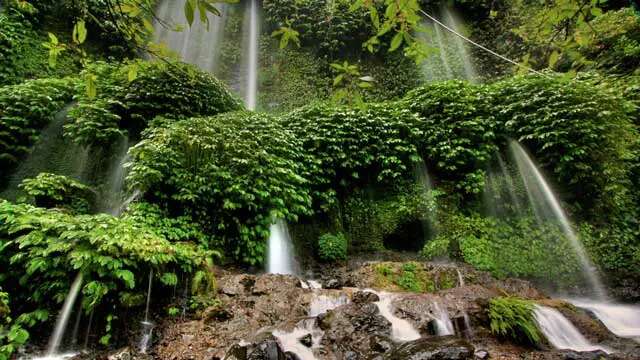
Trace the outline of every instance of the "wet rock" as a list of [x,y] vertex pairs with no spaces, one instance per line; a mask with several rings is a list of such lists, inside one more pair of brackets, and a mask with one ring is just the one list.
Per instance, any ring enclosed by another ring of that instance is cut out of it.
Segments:
[[474,347],[466,341],[452,336],[444,337],[424,338],[404,343],[399,345],[382,358],[386,360],[462,360],[473,359],[474,355]]
[[481,360],[484,360],[489,359],[489,352],[485,350],[478,350],[474,352],[475,359]]
[[370,343],[371,345],[371,350],[376,353],[385,353],[391,350],[395,345],[393,341],[388,337],[379,335],[375,335],[371,337]]
[[391,323],[379,313],[378,307],[372,303],[361,304],[351,303],[337,308],[319,316],[318,319],[318,326],[325,332],[322,338],[321,345],[331,353],[330,358],[346,359],[352,352],[356,354],[367,354],[371,352],[372,347],[372,340],[377,336],[391,337]]
[[233,312],[229,309],[225,307],[219,306],[214,306],[206,309],[203,313],[202,319],[207,323],[212,322],[222,322],[227,321],[233,318]]
[[134,358],[133,353],[129,347],[125,347],[116,351],[116,352],[112,354],[107,357],[108,360],[133,360]]
[[380,299],[378,295],[372,292],[366,291],[359,291],[352,295],[352,302],[361,304],[366,303],[370,303],[379,301]]
[[329,279],[323,283],[323,288],[328,289],[339,289],[343,287],[341,282],[337,279]]
[[285,353],[285,356],[286,360],[301,360],[301,358],[299,356],[292,352],[289,351]]
[[227,276],[220,279],[218,283],[219,291],[221,293],[230,296],[236,296],[241,295],[250,291],[253,286],[255,282],[255,277],[252,275],[244,275]]
[[300,281],[294,276],[289,275],[271,274],[267,274],[257,278],[252,288],[252,294],[260,296],[282,291],[282,289],[299,288]]
[[638,359],[638,357],[632,355],[630,356],[623,356],[616,354],[608,354],[599,350],[596,351],[582,352],[570,350],[552,350],[554,351],[542,352],[538,352],[526,354],[523,358],[525,360],[607,360]]
[[226,360],[287,360],[292,358],[287,356],[280,346],[277,340],[271,335],[267,335],[261,340],[255,343],[247,344],[237,344],[232,346],[224,358]]
[[299,339],[300,343],[307,347],[311,348],[313,344],[312,335],[310,334],[306,334]]

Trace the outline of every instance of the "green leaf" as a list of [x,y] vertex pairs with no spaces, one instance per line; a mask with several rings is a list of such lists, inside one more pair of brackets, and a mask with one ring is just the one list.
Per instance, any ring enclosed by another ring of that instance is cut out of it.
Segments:
[[403,33],[401,32],[397,32],[392,39],[388,52],[392,52],[398,49],[402,43],[403,41]]
[[84,20],[79,20],[75,25],[73,29],[72,35],[73,41],[77,44],[81,44],[85,42],[87,35],[87,31],[86,27],[85,22]]

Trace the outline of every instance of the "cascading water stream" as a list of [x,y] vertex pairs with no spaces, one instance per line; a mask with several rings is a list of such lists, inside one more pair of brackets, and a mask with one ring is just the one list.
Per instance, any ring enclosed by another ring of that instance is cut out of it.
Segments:
[[[223,38],[229,5],[225,3],[217,3],[216,7],[220,12],[220,16],[209,15],[209,25],[204,24],[196,15],[193,25],[189,26],[185,17],[183,3],[173,0],[164,0],[159,3],[156,12],[156,18],[154,22],[154,42],[166,44],[168,48],[180,55],[183,61],[197,66],[203,70],[214,73],[217,71],[221,44]],[[179,24],[185,27],[183,31],[176,31],[172,28]]]
[[640,306],[600,302],[584,299],[570,299],[569,302],[576,306],[587,310],[593,313],[611,332],[620,337],[633,338],[640,341]]
[[435,32],[436,37],[439,56],[443,67],[445,71],[446,79],[453,79],[454,77],[453,72],[446,53],[445,47],[445,43],[443,37],[442,30],[438,24],[434,24],[433,28]]
[[80,291],[82,284],[83,277],[81,273],[78,273],[70,288],[70,290],[64,302],[55,324],[54,330],[49,341],[49,342],[45,357],[37,358],[33,360],[61,359],[69,357],[69,353],[64,355],[59,354],[60,346],[72,312],[73,306]]
[[246,84],[244,97],[247,109],[252,110],[256,110],[258,88],[257,90],[258,64],[259,40],[260,25],[259,24],[259,17],[258,0],[250,0],[249,5],[248,17],[245,20],[245,24],[248,24],[249,31],[248,33],[246,57]]
[[562,231],[568,240],[575,253],[582,268],[584,275],[596,297],[601,300],[607,299],[607,294],[604,286],[595,268],[574,231],[565,213],[560,205],[559,201],[540,171],[531,158],[521,145],[517,142],[512,140],[509,145],[511,151],[523,180],[526,190],[539,222],[548,221],[552,221],[558,223]]
[[539,329],[553,346],[558,349],[566,349],[578,351],[588,351],[601,350],[608,353],[612,351],[602,346],[595,345],[589,342],[572,323],[561,314],[558,310],[548,307],[536,305],[534,311],[534,317]]
[[270,228],[270,235],[268,240],[267,253],[267,272],[277,274],[297,274],[297,264],[295,260],[293,245],[286,223],[282,220],[277,220]]
[[375,303],[379,310],[381,315],[387,319],[392,324],[392,338],[397,341],[412,341],[420,338],[420,333],[413,327],[411,323],[404,319],[397,317],[393,312],[393,306],[392,302],[394,298],[394,295],[386,292],[378,292],[368,289],[366,291],[374,293],[379,296],[379,301],[375,302]]
[[141,323],[142,327],[142,336],[138,348],[139,352],[143,354],[147,353],[149,346],[151,342],[154,325],[153,323],[149,321],[149,314],[151,295],[152,286],[153,278],[153,270],[150,270],[149,274],[148,283],[148,287],[146,303],[145,314],[145,320]]
[[[477,77],[476,72],[466,45],[462,38],[457,36],[453,36],[453,40],[457,50],[459,58],[462,60],[464,70],[465,80],[471,81],[473,82]],[[451,9],[445,7],[441,10],[444,17],[444,23],[449,27],[460,33],[461,23]],[[435,27],[438,27],[437,23]]]
[[455,334],[455,330],[447,311],[443,309],[437,301],[433,301],[433,310],[434,320],[436,324],[436,335],[440,336],[453,335]]

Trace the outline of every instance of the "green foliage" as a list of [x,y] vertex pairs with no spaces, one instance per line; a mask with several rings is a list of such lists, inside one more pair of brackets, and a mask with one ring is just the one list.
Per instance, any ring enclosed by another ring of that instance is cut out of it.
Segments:
[[89,213],[95,200],[95,194],[89,187],[79,182],[64,176],[47,173],[41,173],[36,178],[26,179],[20,184],[20,188],[31,198],[36,206],[46,208],[61,208],[77,214],[84,214]]
[[204,251],[190,243],[182,242],[171,243],[135,221],[126,217],[118,218],[107,215],[82,215],[74,216],[55,210],[44,209],[22,204],[16,205],[5,201],[0,203],[0,284],[13,294],[17,308],[12,310],[24,320],[31,319],[30,327],[48,318],[41,314],[56,313],[67,294],[73,277],[80,272],[83,276],[82,302],[85,312],[95,311],[95,317],[112,316],[113,311],[130,305],[137,306],[143,303],[130,300],[146,290],[146,277],[151,268],[156,274],[176,272],[191,273],[209,266],[212,253]]
[[41,34],[22,14],[11,11],[6,13],[0,13],[0,85],[13,85],[30,78],[59,77],[70,75],[78,71],[79,67],[75,60],[71,57],[64,57],[60,59],[58,66],[54,69],[48,66],[48,56],[46,50],[42,47],[42,43],[48,40],[47,34]]
[[311,202],[305,172],[302,166],[306,163],[300,151],[300,143],[291,132],[267,115],[240,112],[224,114],[215,117],[190,119],[166,123],[164,127],[149,128],[145,133],[145,139],[130,150],[134,161],[128,179],[133,187],[145,191],[149,200],[157,203],[171,215],[189,215],[205,233],[215,235],[211,248],[223,248],[232,258],[249,263],[261,262],[269,232],[269,227],[275,217],[295,221],[298,216],[309,213]]
[[451,252],[450,248],[451,240],[448,236],[438,235],[438,236],[430,240],[426,243],[421,251],[421,256],[428,260],[432,260],[440,258],[448,258]]
[[441,180],[452,182],[461,193],[476,194],[482,192],[485,164],[496,150],[496,123],[490,101],[483,86],[474,86],[464,82],[450,81],[421,88],[410,92],[401,102],[402,106],[420,114],[420,128],[424,134],[416,144],[429,169]]
[[362,44],[375,32],[366,12],[362,10],[358,11],[349,11],[350,2],[343,0],[329,2],[312,0],[268,0],[263,2],[263,8],[266,20],[270,27],[274,29],[281,29],[283,25],[299,34],[298,38],[302,46],[314,48],[317,52],[335,57],[336,55],[359,50]]
[[405,290],[413,292],[423,292],[423,285],[419,282],[417,273],[418,269],[416,263],[404,263],[401,272],[397,280],[398,285]]
[[68,78],[63,79],[50,79],[30,80],[18,85],[0,87],[0,166],[3,170],[0,180],[9,174],[9,170],[15,167],[22,158],[29,153],[29,147],[38,139],[39,131],[52,120],[56,112],[60,111],[67,102],[71,101],[73,87],[75,80]]
[[328,234],[321,235],[318,241],[318,254],[321,260],[328,262],[333,262],[341,260],[346,260],[347,256],[347,252],[348,244],[347,238],[342,233],[332,234]]
[[[239,101],[229,92],[224,84],[209,74],[198,70],[193,66],[181,63],[140,62],[135,64],[114,65],[103,63],[95,63],[83,72],[83,77],[95,76],[98,82],[96,97],[85,94],[80,85],[77,90],[78,105],[70,111],[71,122],[65,126],[65,131],[81,144],[101,144],[110,143],[119,138],[126,132],[135,138],[156,116],[165,115],[183,117],[211,115],[242,108]],[[127,80],[130,68],[136,65],[136,77],[131,81]]]
[[11,317],[11,312],[9,300],[9,294],[5,292],[4,293],[0,287],[0,360],[10,360],[15,351],[26,343],[29,338],[29,334],[21,325],[18,321],[13,321]]
[[488,313],[490,321],[490,326],[492,333],[518,341],[526,339],[535,345],[540,342],[541,336],[534,319],[534,303],[530,301],[511,297],[498,297],[492,299],[489,303]]

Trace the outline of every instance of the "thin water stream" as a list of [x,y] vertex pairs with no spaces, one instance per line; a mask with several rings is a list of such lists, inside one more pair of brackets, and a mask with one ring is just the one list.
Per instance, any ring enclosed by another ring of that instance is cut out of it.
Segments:
[[600,350],[609,353],[612,351],[605,347],[595,345],[588,341],[572,323],[557,310],[549,307],[536,305],[534,312],[535,320],[540,330],[551,344],[558,349],[568,349],[578,351],[591,351]]

